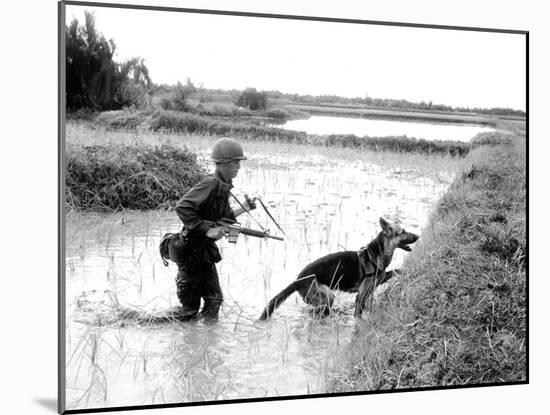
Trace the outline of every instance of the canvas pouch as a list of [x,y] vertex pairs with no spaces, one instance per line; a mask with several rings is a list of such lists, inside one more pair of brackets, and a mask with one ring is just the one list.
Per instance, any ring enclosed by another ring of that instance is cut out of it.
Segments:
[[166,233],[161,240],[159,247],[160,254],[164,265],[168,267],[168,260],[171,260],[172,262],[179,263],[183,262],[185,258],[185,253],[187,245],[187,237],[181,232],[177,233]]

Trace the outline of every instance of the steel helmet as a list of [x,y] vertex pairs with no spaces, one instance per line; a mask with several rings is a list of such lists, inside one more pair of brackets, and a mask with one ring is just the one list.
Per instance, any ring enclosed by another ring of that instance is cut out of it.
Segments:
[[246,156],[245,158],[242,147],[238,142],[230,138],[219,138],[215,143],[213,147],[211,157],[213,161],[220,162],[232,160],[246,160]]

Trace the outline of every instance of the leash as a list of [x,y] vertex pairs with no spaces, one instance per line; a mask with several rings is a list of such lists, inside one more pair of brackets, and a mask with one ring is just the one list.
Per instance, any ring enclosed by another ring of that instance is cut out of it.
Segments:
[[243,206],[243,205],[236,197],[232,192],[229,192],[229,193],[235,200],[238,204],[254,221],[260,228],[261,230],[265,232],[265,230],[261,225],[254,217],[255,216],[251,215],[250,211]]
[[[256,196],[256,201],[257,199],[260,203],[260,204],[268,216],[282,233],[286,236],[286,234],[284,231],[271,214],[259,196]],[[244,211],[251,217],[262,230],[262,231],[266,231],[265,230],[261,225],[254,217],[255,216],[251,215],[250,211],[243,206],[243,205],[236,197],[232,192],[229,192],[230,194]],[[247,198],[246,194],[244,198]]]
[[270,213],[260,197],[258,196],[256,196],[256,198],[260,203],[263,208],[269,217],[281,232],[286,236],[285,232],[284,231],[276,221],[272,215]]

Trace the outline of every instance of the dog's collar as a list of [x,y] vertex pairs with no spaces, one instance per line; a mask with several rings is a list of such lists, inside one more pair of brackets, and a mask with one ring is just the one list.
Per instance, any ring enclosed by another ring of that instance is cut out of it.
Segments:
[[[361,250],[356,252],[358,259],[359,274],[361,279],[361,280],[369,275],[375,274],[377,272],[367,272],[366,267],[367,263],[371,264],[376,271],[377,266],[373,262],[369,251],[368,248],[367,249]],[[362,251],[366,251],[363,255]],[[363,257],[366,256],[366,258]]]

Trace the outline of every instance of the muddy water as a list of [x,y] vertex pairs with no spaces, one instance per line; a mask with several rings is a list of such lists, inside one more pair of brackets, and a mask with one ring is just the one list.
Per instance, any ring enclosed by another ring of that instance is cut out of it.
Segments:
[[[255,322],[266,302],[294,279],[304,264],[328,253],[346,249],[357,249],[370,241],[379,231],[378,218],[382,216],[420,234],[430,209],[452,180],[455,162],[428,158],[403,162],[403,158],[366,159],[354,152],[313,154],[308,149],[296,151],[297,147],[282,154],[251,148],[247,162],[235,182],[235,192],[239,197],[245,192],[262,195],[264,201],[286,231],[285,242],[241,236],[237,244],[219,241],[223,259],[218,268],[225,300],[218,323],[209,325],[202,322],[150,324],[131,318],[117,320],[117,311],[131,309],[144,313],[155,313],[178,304],[175,292],[175,264],[164,267],[158,254],[158,242],[165,232],[178,230],[180,226],[174,212],[153,212],[106,215],[82,214],[69,216],[67,220],[66,284],[67,290],[67,405],[69,409],[321,393],[325,392],[350,340],[354,326],[352,294],[337,294],[334,316],[324,319],[314,318],[296,294],[290,297],[268,322]],[[252,213],[261,226],[270,228],[275,235],[276,230],[259,208]],[[240,216],[242,225],[258,229],[259,225],[249,217]],[[399,267],[406,252],[398,251],[390,268]]]

